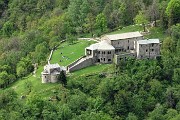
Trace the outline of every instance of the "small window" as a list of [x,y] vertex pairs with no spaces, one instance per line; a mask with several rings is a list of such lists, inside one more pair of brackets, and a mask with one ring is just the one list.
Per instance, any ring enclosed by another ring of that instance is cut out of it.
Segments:
[[104,60],[105,62],[105,57]]
[[98,54],[100,54],[100,51],[98,51]]
[[111,62],[111,59],[108,59],[109,62]]
[[152,53],[154,50],[155,49],[152,49]]
[[152,48],[154,45],[154,43],[152,43]]
[[100,59],[98,59],[98,62],[100,62]]
[[148,52],[148,49],[146,49],[146,52]]
[[129,50],[129,46],[128,45],[127,50]]

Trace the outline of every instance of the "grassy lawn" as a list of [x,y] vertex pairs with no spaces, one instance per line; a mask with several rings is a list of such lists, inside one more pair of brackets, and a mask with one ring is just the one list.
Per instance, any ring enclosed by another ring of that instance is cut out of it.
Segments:
[[143,26],[137,25],[129,25],[131,26],[123,27],[123,28],[116,31],[114,31],[110,33],[108,33],[109,35],[112,34],[117,34],[129,32],[142,31],[143,31]]
[[[78,41],[74,44],[70,45],[67,43],[66,42],[61,44],[56,51],[55,50],[52,56],[51,63],[51,64],[55,63],[59,63],[60,66],[66,66],[76,60],[82,56],[86,55],[85,54],[85,48],[94,43],[96,42],[92,41],[88,41],[80,40]],[[60,61],[61,59],[61,63]]]

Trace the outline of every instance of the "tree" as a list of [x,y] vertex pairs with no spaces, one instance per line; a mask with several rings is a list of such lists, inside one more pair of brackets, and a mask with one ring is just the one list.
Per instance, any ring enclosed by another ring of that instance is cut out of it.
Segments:
[[157,104],[155,109],[151,112],[149,114],[149,118],[147,119],[152,120],[164,120],[164,114],[163,116],[164,110],[164,109],[162,105],[158,104]]
[[71,110],[68,106],[67,104],[64,104],[59,107],[58,115],[58,119],[65,120],[73,119],[72,118],[72,114],[73,114]]
[[166,112],[166,116],[165,114],[164,117],[166,120],[170,120],[179,114],[178,113],[175,109],[168,109],[167,114]]
[[90,12],[87,16],[87,19],[86,17],[85,22],[83,26],[84,26],[86,30],[85,29],[85,33],[86,31],[91,33],[93,37],[93,31],[95,27],[95,18],[93,14],[91,13]]
[[148,22],[145,15],[143,11],[139,11],[139,14],[135,16],[137,17],[134,18],[135,23],[138,24],[142,24],[144,29],[144,33],[146,30],[146,25]]
[[176,82],[174,83],[179,84],[180,82],[180,68],[175,68],[174,71],[173,78],[173,82]]
[[3,35],[9,37],[11,36],[14,31],[14,24],[12,22],[8,21],[3,25],[2,32],[3,30]]
[[22,58],[17,64],[16,71],[18,77],[23,77],[29,73],[33,71],[33,68],[31,60],[27,57],[26,58]]
[[101,13],[97,15],[96,20],[96,24],[97,28],[98,28],[102,31],[100,32],[104,32],[107,27],[107,21],[105,15],[102,13]]
[[127,118],[125,119],[128,120],[138,120],[138,119],[133,113],[129,113]]
[[1,72],[0,73],[0,88],[3,88],[7,86],[8,81],[9,77],[8,79],[8,73],[5,71]]
[[73,44],[77,39],[76,37],[71,34],[66,34],[66,40],[69,44]]
[[155,23],[155,28],[157,26],[157,22],[156,22],[159,17],[159,10],[158,1],[157,0],[153,0],[153,2],[151,6],[149,8],[149,14],[151,21],[154,21]]
[[48,52],[49,50],[46,42],[45,42],[38,44],[35,49],[35,55],[33,57],[35,60],[35,62],[39,63],[45,60]]
[[180,17],[180,1],[178,0],[171,0],[168,4],[168,5],[166,9],[166,13],[168,17],[169,27],[172,27],[170,26],[180,22],[179,15]]
[[58,80],[64,85],[62,86],[66,86],[67,85],[67,81],[66,76],[64,71],[62,70],[60,73],[59,77],[58,75]]

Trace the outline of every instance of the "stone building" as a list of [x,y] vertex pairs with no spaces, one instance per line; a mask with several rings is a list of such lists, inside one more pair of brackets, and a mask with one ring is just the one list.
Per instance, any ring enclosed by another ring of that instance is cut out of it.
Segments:
[[106,40],[102,41],[99,43],[94,44],[88,47],[87,47],[85,51],[86,51],[86,56],[88,56],[93,58],[94,62],[105,63],[112,63],[115,52],[115,48],[106,41],[104,41]]
[[148,40],[141,40],[137,41],[137,58],[140,59],[148,58],[149,59],[155,58],[160,55],[160,44],[159,39],[150,39]]
[[148,58],[146,59],[151,59],[155,58],[160,55],[160,44],[159,39],[156,39],[144,40],[143,35],[142,35],[138,32],[131,32],[127,33],[118,34],[110,35],[105,35],[105,36],[101,38],[101,42],[97,43],[91,45],[85,49],[85,54],[86,55],[67,66],[67,70],[70,72],[89,66],[95,63],[110,63],[115,62],[115,64],[117,64],[123,60],[125,61],[128,58],[132,58],[143,59]]
[[60,67],[59,64],[49,64],[45,66],[44,67],[44,71],[41,73],[42,77],[41,75],[42,79],[42,83],[54,83],[58,82],[58,77],[60,73],[63,69],[63,71],[67,70],[63,67]]
[[125,52],[129,52],[136,49],[136,42],[139,40],[143,40],[143,35],[138,32],[131,32],[127,33],[118,34],[110,35],[104,35],[106,36],[102,37],[102,40],[105,40],[115,48],[115,52],[116,54],[120,54]]

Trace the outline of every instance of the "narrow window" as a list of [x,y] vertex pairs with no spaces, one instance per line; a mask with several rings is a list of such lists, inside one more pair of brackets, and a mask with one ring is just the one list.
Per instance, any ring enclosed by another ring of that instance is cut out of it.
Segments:
[[154,50],[155,49],[152,49],[152,53]]
[[147,52],[148,52],[147,48],[146,51]]
[[105,57],[104,60],[105,62]]
[[129,51],[129,46],[127,48]]

